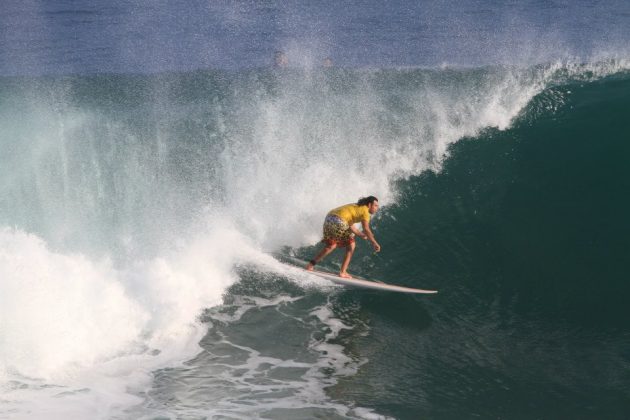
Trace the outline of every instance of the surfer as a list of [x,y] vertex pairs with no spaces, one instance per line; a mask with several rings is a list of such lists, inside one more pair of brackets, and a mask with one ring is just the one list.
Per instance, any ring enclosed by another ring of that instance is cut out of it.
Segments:
[[[326,217],[323,226],[323,240],[325,247],[307,264],[306,269],[310,271],[314,269],[314,266],[334,250],[338,247],[346,247],[346,252],[343,263],[340,270],[339,276],[346,278],[353,278],[346,272],[355,249],[355,235],[371,242],[375,252],[379,252],[381,248],[375,239],[369,225],[371,215],[375,214],[379,207],[378,199],[374,196],[370,196],[359,199],[356,204],[348,204],[334,209],[329,212]],[[360,221],[362,225],[362,231],[353,226]]]

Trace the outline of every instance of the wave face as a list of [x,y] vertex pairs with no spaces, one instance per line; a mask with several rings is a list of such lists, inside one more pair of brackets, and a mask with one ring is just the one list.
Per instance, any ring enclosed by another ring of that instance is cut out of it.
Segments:
[[[625,60],[582,64],[559,63],[526,68],[498,67],[422,70],[281,69],[126,75],[0,78],[0,332],[0,378],[6,413],[122,417],[228,415],[379,417],[541,416],[617,415],[628,409],[625,394],[629,313],[624,303],[628,233],[627,111],[630,105],[630,81]],[[332,207],[373,193],[385,207],[373,224],[384,251],[377,256],[360,246],[353,263],[354,273],[440,291],[435,300],[331,289],[280,264],[268,254],[280,250],[308,258],[315,250],[323,215]]]
[[629,406],[626,394],[630,313],[624,297],[630,290],[626,279],[630,224],[626,216],[630,206],[627,193],[630,180],[627,158],[630,146],[627,140],[630,81],[626,74],[588,83],[571,81],[549,87],[534,98],[509,130],[491,129],[453,145],[440,173],[427,172],[399,183],[401,199],[379,223],[377,233],[389,257],[363,257],[375,264],[369,275],[408,279],[407,285],[440,289],[440,295],[430,301],[400,300],[394,297],[345,297],[342,304],[359,301],[364,311],[372,311],[370,337],[352,339],[352,346],[371,360],[358,375],[342,380],[339,387],[360,405],[376,398],[385,413],[401,418],[460,418],[469,416],[518,418],[623,417]]

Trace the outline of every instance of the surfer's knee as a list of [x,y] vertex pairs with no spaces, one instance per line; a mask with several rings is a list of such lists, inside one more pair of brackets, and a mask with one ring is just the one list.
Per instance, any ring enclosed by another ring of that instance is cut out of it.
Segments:
[[337,246],[337,244],[335,243],[330,243],[332,244],[327,244],[325,245],[325,249],[326,251],[330,251],[334,250]]

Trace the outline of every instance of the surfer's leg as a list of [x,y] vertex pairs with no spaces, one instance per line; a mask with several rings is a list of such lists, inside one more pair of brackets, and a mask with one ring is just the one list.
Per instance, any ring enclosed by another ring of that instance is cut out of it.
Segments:
[[337,247],[337,243],[332,243],[328,244],[315,256],[313,260],[307,264],[306,269],[310,271],[313,270],[315,264],[322,260],[324,258],[329,254]]
[[343,263],[341,267],[340,273],[340,277],[349,278],[353,278],[346,272],[354,252],[355,248],[356,245],[354,241],[353,241],[348,244],[346,248],[346,252]]

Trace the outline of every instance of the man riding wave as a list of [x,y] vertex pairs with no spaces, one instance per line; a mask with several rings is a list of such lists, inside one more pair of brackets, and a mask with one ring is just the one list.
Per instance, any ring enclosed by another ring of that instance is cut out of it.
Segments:
[[[340,270],[339,276],[345,278],[353,278],[347,271],[348,267],[356,246],[354,237],[355,235],[371,242],[375,252],[379,252],[381,248],[375,239],[369,225],[371,215],[375,214],[379,207],[378,199],[374,196],[370,196],[359,199],[356,204],[348,204],[334,209],[327,213],[323,226],[323,240],[325,247],[307,264],[306,269],[310,271],[314,269],[314,266],[334,250],[338,247],[346,247],[346,252],[343,263]],[[362,231],[353,226],[360,222],[362,226]]]

